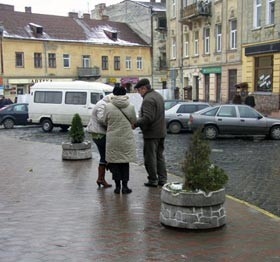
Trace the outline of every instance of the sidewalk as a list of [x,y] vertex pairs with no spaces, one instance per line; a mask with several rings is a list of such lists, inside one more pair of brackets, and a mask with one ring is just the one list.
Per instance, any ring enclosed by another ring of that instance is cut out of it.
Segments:
[[[58,261],[73,262],[116,261],[166,261],[170,262],[185,261],[216,261],[261,261],[280,261],[280,219],[266,214],[252,207],[230,198],[226,199],[227,225],[219,229],[207,231],[199,231],[177,230],[162,226],[159,221],[160,203],[160,188],[147,188],[142,185],[146,180],[146,172],[142,166],[131,165],[131,177],[130,186],[134,192],[128,195],[114,195],[113,188],[107,189],[98,189],[95,182],[97,175],[97,159],[82,161],[61,161],[61,146],[50,144],[15,140],[0,134],[1,144],[0,203],[0,262],[54,262]],[[178,180],[176,177],[169,175],[169,181]],[[107,175],[108,181],[112,182],[111,175]]]

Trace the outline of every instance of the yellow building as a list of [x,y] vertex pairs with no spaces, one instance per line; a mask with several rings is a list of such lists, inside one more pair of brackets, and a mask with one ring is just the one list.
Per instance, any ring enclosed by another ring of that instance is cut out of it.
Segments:
[[276,112],[280,110],[280,37],[280,2],[275,0],[263,1],[243,0],[243,10],[247,10],[246,16],[244,16],[244,21],[242,53],[243,57],[242,58],[243,63],[242,68],[242,77],[244,82],[248,82],[249,87],[249,91],[253,92],[256,102],[256,108],[266,113]]
[[142,77],[151,78],[151,57],[150,46],[125,24],[106,20],[91,20],[88,14],[84,14],[82,18],[78,18],[78,13],[69,13],[69,17],[37,14],[33,14],[30,8],[26,8],[25,12],[14,12],[14,6],[0,4],[0,31],[1,35],[0,50],[1,67],[0,86],[0,93],[12,98],[20,94],[27,94],[31,85],[36,82],[49,81],[71,81],[75,80],[98,81],[111,84],[120,83],[130,88]]

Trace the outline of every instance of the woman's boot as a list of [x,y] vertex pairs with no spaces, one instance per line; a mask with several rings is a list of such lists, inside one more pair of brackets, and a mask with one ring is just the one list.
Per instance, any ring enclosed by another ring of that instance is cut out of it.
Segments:
[[115,180],[115,183],[116,187],[114,191],[114,193],[119,194],[120,194],[121,186],[120,180]]
[[106,166],[104,165],[99,165],[98,170],[98,178],[96,182],[98,185],[98,187],[101,187],[101,185],[105,188],[112,187],[112,185],[107,183],[105,179],[105,172]]
[[122,181],[122,193],[124,194],[128,194],[132,192],[132,191],[129,187],[128,189],[127,183],[129,182],[125,181]]

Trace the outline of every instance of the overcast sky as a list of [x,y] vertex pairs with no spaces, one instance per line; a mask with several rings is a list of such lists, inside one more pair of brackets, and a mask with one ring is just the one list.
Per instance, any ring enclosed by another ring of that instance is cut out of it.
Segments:
[[32,13],[48,14],[57,15],[68,16],[68,12],[89,13],[93,9],[95,5],[102,3],[106,3],[106,7],[107,6],[121,2],[123,0],[0,0],[0,4],[5,4],[14,5],[16,11],[24,12],[26,6],[31,6],[32,10]]

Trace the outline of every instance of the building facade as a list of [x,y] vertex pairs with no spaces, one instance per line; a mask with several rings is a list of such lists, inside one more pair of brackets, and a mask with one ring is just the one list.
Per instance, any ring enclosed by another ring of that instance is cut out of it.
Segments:
[[179,91],[180,97],[189,100],[197,100],[218,103],[225,103],[231,101],[236,91],[236,84],[242,81],[241,42],[242,21],[239,19],[242,16],[241,1],[230,0],[202,1],[191,0],[187,1],[170,0],[167,6],[167,18],[169,31],[168,38],[168,43],[169,50],[167,51],[169,64],[169,80],[175,91]]
[[166,12],[166,0],[161,0],[159,3],[154,0],[146,1],[136,1],[126,0],[117,4],[108,6],[105,4],[96,5],[94,10],[92,10],[92,17],[95,19],[102,19],[102,17],[107,16],[110,21],[114,21],[123,22],[127,24],[144,40],[151,45],[151,65],[152,71],[151,82],[154,89],[163,89],[167,88],[166,81],[167,68],[166,57],[166,37],[167,33]]
[[0,50],[0,93],[12,98],[18,95],[29,93],[29,87],[37,82],[48,81],[71,81],[76,80],[97,81],[111,84],[120,83],[125,79],[129,77],[137,80],[143,77],[151,78],[151,49],[149,45],[124,23],[90,19],[90,15],[85,13],[81,19],[77,13],[69,13],[69,17],[37,14],[33,14],[30,7],[23,12],[14,12],[14,6],[0,4],[0,31],[1,35]]
[[280,91],[280,2],[275,0],[243,0],[243,10],[247,10],[247,15],[243,17],[244,25],[242,40],[243,68],[243,76],[242,74],[243,81],[248,82],[250,91],[254,93],[257,108],[264,112],[268,113],[280,110],[280,101],[279,97]]

